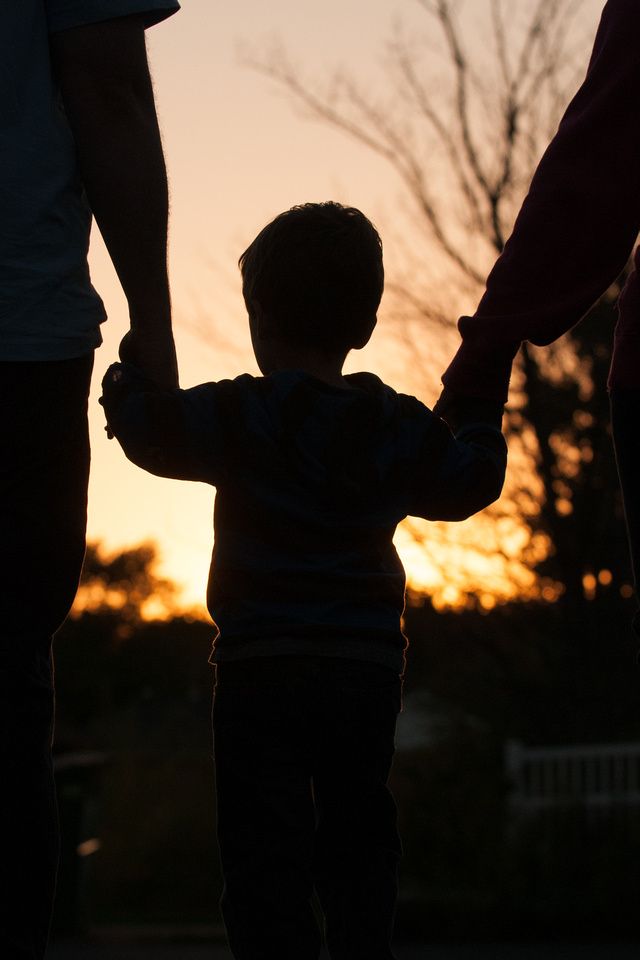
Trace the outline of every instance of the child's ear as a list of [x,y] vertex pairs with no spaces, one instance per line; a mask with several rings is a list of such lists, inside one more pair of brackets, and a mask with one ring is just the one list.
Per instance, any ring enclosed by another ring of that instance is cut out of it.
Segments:
[[251,318],[256,332],[259,339],[264,340],[271,339],[274,334],[274,324],[270,314],[264,309],[258,300],[252,298],[251,305]]

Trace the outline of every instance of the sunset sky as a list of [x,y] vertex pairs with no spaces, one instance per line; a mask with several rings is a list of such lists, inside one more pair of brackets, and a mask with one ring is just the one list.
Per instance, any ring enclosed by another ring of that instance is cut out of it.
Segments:
[[[411,33],[424,33],[427,22],[418,0],[252,0],[221,5],[205,0],[183,0],[183,11],[148,32],[148,45],[171,188],[170,259],[176,334],[182,386],[258,371],[251,353],[236,264],[239,255],[263,225],[277,213],[299,202],[332,199],[359,207],[375,221],[385,240],[385,226],[392,232],[391,211],[401,196],[401,188],[385,162],[334,130],[305,120],[273,85],[243,63],[247,48],[259,54],[279,38],[307,76],[320,78],[339,65],[346,65],[371,88],[384,90],[385,41],[400,18]],[[91,255],[92,280],[104,299],[110,319],[103,327],[104,345],[97,354],[91,409],[93,462],[90,492],[89,539],[100,539],[108,550],[149,539],[159,542],[163,572],[183,586],[185,602],[203,601],[211,547],[213,490],[205,485],[159,480],[128,464],[115,441],[107,441],[97,400],[100,379],[107,365],[116,359],[117,345],[127,326],[126,306],[98,233],[94,230]],[[399,389],[410,389],[374,338],[372,345],[354,358],[349,368],[374,369]],[[579,26],[582,36],[593,35],[602,3],[584,0]],[[437,582],[438,572],[426,567],[411,549],[404,552],[410,573],[427,584]],[[436,377],[417,392],[426,403],[433,404],[438,391]],[[464,16],[476,16],[485,1],[469,0],[462,5]],[[384,300],[378,340],[384,340]]]

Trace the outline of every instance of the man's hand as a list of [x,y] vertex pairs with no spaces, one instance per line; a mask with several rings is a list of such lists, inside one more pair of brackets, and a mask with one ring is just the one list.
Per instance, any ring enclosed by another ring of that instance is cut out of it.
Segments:
[[159,385],[171,389],[179,387],[176,353],[172,334],[169,328],[158,330],[154,328],[146,329],[143,333],[139,327],[134,327],[126,333],[120,344],[119,355],[121,361],[132,364],[150,380]]

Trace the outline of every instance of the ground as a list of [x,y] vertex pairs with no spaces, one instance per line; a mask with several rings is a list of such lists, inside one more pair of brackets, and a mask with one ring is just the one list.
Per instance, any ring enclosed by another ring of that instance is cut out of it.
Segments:
[[[454,944],[399,944],[395,949],[397,960],[637,960],[640,955],[640,943],[545,943]],[[48,954],[48,960],[233,960],[230,952],[223,945],[211,943],[134,943],[117,940],[110,943],[67,942],[53,944]],[[324,953],[321,960],[329,960]]]

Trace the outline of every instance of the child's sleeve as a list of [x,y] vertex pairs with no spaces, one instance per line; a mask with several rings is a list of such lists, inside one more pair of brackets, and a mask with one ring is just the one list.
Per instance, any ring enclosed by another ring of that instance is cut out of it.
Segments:
[[521,341],[528,340],[537,345],[549,344],[578,322],[621,273],[628,260],[640,227],[640,52],[640,3],[636,0],[609,0],[604,9],[586,78],[570,104],[556,134],[540,162],[508,243],[488,278],[486,289],[474,316],[460,318],[459,327],[463,342],[442,379],[448,389],[460,394],[506,400],[511,363]]
[[468,405],[459,400],[455,409],[449,409],[446,413],[451,425],[425,408],[411,426],[412,466],[408,465],[409,493],[407,514],[431,520],[461,521],[473,515],[498,499],[503,488],[507,461],[507,446],[501,431],[502,404],[474,401]]
[[233,388],[233,381],[205,384],[186,390],[164,388],[147,379],[132,365],[123,363],[110,366],[102,382],[103,394],[100,400],[105,412],[108,432],[118,440],[127,458],[140,467],[155,475],[169,478],[217,483],[225,461],[229,388]]

